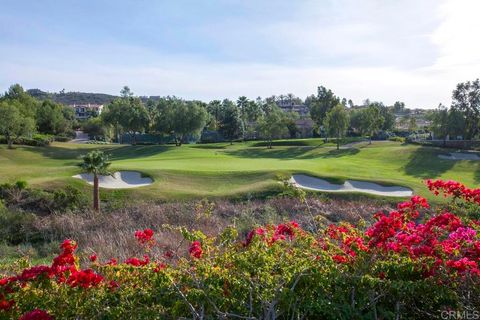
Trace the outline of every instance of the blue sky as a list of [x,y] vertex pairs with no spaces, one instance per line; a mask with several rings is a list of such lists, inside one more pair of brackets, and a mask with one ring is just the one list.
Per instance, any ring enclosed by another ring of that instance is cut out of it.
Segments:
[[359,103],[367,98],[392,103],[400,99],[412,107],[436,107],[439,102],[449,105],[451,93],[456,83],[480,77],[480,45],[475,35],[480,29],[480,23],[477,14],[480,10],[480,0],[392,0],[282,1],[221,0],[213,1],[123,1],[97,0],[69,1],[3,0],[0,13],[0,90],[6,90],[10,84],[18,82],[26,88],[38,88],[50,91],[60,90],[117,93],[123,85],[129,85],[137,95],[170,95],[207,100],[226,97],[233,99],[243,94],[251,98],[289,93],[302,97],[315,92],[318,85],[329,87],[340,96],[350,98]]

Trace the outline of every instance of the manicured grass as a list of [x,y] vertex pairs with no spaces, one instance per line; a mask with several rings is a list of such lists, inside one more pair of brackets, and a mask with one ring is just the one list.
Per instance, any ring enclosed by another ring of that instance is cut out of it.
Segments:
[[352,179],[411,187],[418,194],[426,196],[429,194],[423,183],[425,178],[438,178],[458,180],[473,188],[480,183],[480,162],[441,160],[436,156],[444,151],[439,148],[406,145],[396,142],[374,142],[371,146],[367,142],[358,144],[352,149],[335,150],[332,143],[324,144],[322,139],[309,140],[293,140],[297,145],[286,145],[286,140],[277,142],[275,148],[255,147],[259,142],[236,143],[232,145],[225,143],[203,145],[165,146],[83,145],[67,143],[55,143],[49,147],[23,147],[17,146],[15,150],[7,150],[5,146],[0,146],[0,183],[26,179],[29,184],[48,188],[68,184],[79,186],[87,191],[90,187],[83,182],[70,177],[79,172],[77,164],[81,155],[93,149],[100,149],[111,155],[112,170],[138,170],[154,178],[154,183],[150,186],[136,189],[103,192],[103,198],[116,197],[130,199],[158,199],[163,200],[208,197],[238,197],[260,192],[269,192],[281,188],[275,176],[281,174],[304,173],[337,180]]

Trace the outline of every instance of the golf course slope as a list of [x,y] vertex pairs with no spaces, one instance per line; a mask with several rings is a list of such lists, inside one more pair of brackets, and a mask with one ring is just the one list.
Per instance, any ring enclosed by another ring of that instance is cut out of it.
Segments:
[[308,190],[339,193],[358,192],[381,196],[400,197],[407,197],[412,196],[413,193],[411,189],[399,186],[383,186],[375,183],[362,181],[351,180],[347,180],[342,184],[337,184],[331,183],[326,180],[302,174],[297,174],[292,176],[291,181],[297,187]]

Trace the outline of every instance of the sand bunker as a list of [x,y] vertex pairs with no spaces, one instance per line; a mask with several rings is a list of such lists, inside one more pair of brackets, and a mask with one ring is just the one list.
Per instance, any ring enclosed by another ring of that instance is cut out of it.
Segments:
[[374,183],[362,181],[347,180],[344,184],[334,184],[322,179],[301,174],[291,176],[291,182],[297,187],[309,190],[338,193],[345,192],[359,192],[376,195],[395,197],[407,197],[412,196],[413,193],[411,189],[405,187],[395,186],[384,186]]
[[[154,181],[148,177],[142,177],[140,172],[132,171],[119,171],[110,176],[99,176],[99,185],[101,188],[112,189],[123,189],[134,188],[151,185]],[[76,178],[81,179],[85,181],[91,185],[93,185],[93,175],[84,173],[72,177]]]
[[459,152],[454,152],[456,153],[451,153],[448,155],[439,155],[437,156],[441,159],[452,160],[480,160],[480,158],[478,155],[478,153],[472,152],[463,153]]

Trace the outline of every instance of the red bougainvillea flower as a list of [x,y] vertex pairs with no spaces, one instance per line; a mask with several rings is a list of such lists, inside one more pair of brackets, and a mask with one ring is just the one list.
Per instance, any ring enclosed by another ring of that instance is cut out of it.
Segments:
[[14,306],[15,302],[14,300],[8,300],[0,296],[0,310],[5,310],[5,311],[9,310]]
[[430,219],[426,224],[426,226],[428,230],[432,230],[436,229],[443,230],[454,231],[460,227],[464,226],[463,225],[462,221],[458,217],[451,213],[447,212],[441,214]]
[[172,259],[174,256],[174,252],[171,250],[166,250],[163,255],[164,257],[168,259]]
[[434,192],[435,195],[439,195],[441,191],[445,197],[450,196],[456,198],[461,198],[466,201],[475,203],[480,204],[480,189],[471,189],[460,183],[455,181],[431,180],[430,179],[425,182],[430,191]]
[[298,229],[298,225],[295,221],[287,224],[280,224],[277,226],[273,237],[275,237],[283,240],[287,238],[291,239],[295,236],[294,231],[297,227]]
[[52,320],[55,319],[46,312],[46,311],[38,309],[35,309],[25,314],[18,320]]
[[89,260],[92,262],[95,262],[97,260],[97,256],[95,253],[89,256]]
[[54,275],[54,271],[51,267],[42,265],[38,266],[35,266],[28,269],[23,270],[21,274],[17,277],[17,280],[23,281],[27,281],[34,280],[40,276],[44,276],[48,278],[52,278]]
[[58,268],[58,267],[74,265],[75,263],[75,259],[74,252],[77,248],[77,245],[75,241],[68,239],[67,239],[61,244],[60,249],[61,247],[62,251],[58,256],[54,258],[52,265],[53,270]]
[[112,280],[111,280],[108,285],[108,288],[112,291],[114,291],[120,287],[118,283],[116,281]]
[[104,278],[100,275],[96,273],[91,269],[85,269],[87,270],[82,270],[74,272],[71,273],[66,283],[72,287],[76,287],[78,286],[86,289],[87,288],[94,287],[98,285],[103,279]]
[[461,273],[467,271],[467,270],[471,270],[476,273],[479,273],[477,262],[468,259],[468,258],[465,257],[461,259],[456,261],[452,260],[447,261],[447,266],[456,270]]
[[162,270],[166,268],[168,266],[164,263],[158,263],[154,269],[153,271],[156,273],[157,273]]
[[199,259],[202,257],[203,251],[200,241],[193,241],[189,249],[189,254],[190,252],[191,257]]
[[16,279],[16,277],[6,277],[8,278],[4,278],[0,279],[0,287],[6,286],[12,282],[14,282]]
[[[343,223],[339,226],[331,225],[327,228],[326,233],[327,237],[337,243],[338,245],[348,257],[352,258],[356,257],[359,251],[363,251],[367,252],[369,249],[364,242],[363,235],[352,225],[347,223]],[[325,239],[321,239],[318,243],[325,251],[328,246],[326,246]],[[344,262],[343,256],[338,256],[333,259],[340,263],[346,263],[346,261]]]
[[154,245],[155,241],[153,238],[154,234],[153,230],[148,228],[142,231],[140,230],[135,232],[135,236],[138,242],[143,245],[150,246]]
[[332,258],[335,262],[344,264],[348,262],[348,258],[344,256],[340,255],[334,255]]
[[61,244],[60,248],[61,247],[65,253],[73,253],[76,249],[78,246],[76,242],[72,240],[68,239],[67,239]]
[[[295,236],[295,232],[302,232],[299,225],[296,221],[291,221],[284,224],[280,224],[276,226],[267,226],[267,229],[260,227],[256,229],[252,230],[248,233],[244,242],[243,243],[244,246],[248,246],[256,235],[261,237],[261,239],[265,241],[270,245],[277,241],[282,240],[292,240]],[[273,231],[271,238],[267,239],[267,235],[268,231]]]
[[150,261],[150,259],[148,255],[144,255],[144,259],[142,260],[135,257],[130,258],[125,261],[125,265],[126,264],[134,266],[143,266],[147,265]]
[[267,232],[264,228],[260,227],[258,229],[252,230],[248,233],[244,242],[243,243],[244,246],[248,246],[252,241],[254,236],[257,235],[261,237],[261,238],[265,240],[265,236]]

